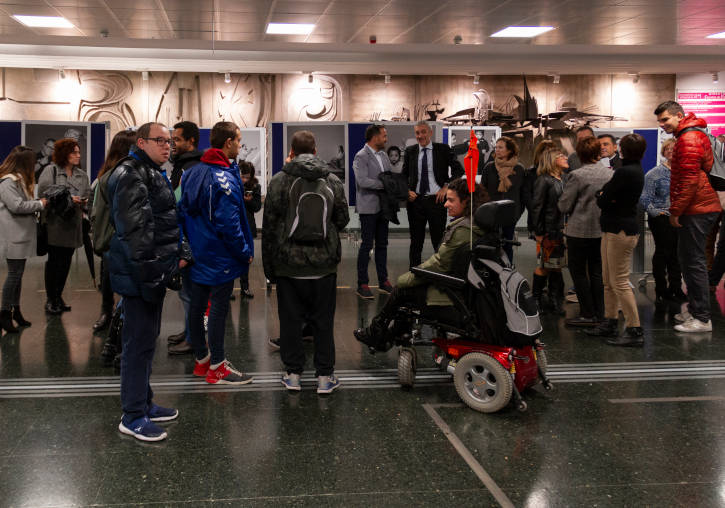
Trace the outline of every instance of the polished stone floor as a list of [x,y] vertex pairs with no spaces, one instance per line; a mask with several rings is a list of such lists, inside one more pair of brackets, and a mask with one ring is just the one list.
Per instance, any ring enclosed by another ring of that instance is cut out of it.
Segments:
[[[524,394],[530,408],[524,414],[509,408],[495,414],[480,414],[462,405],[448,377],[433,368],[427,348],[419,348],[419,377],[414,390],[400,389],[395,378],[397,351],[371,356],[352,337],[351,330],[371,319],[386,297],[364,302],[354,295],[356,243],[344,241],[344,259],[339,272],[336,323],[337,371],[344,385],[330,396],[316,396],[310,371],[303,379],[303,392],[290,395],[279,386],[280,358],[266,343],[279,329],[274,290],[266,292],[260,264],[254,263],[251,278],[255,299],[233,301],[226,334],[227,356],[238,368],[255,373],[255,383],[241,388],[211,387],[191,377],[192,358],[166,355],[166,336],[181,331],[184,321],[177,295],[168,294],[152,379],[158,403],[180,408],[180,419],[168,425],[169,440],[148,445],[117,433],[120,414],[117,373],[99,361],[104,336],[90,332],[101,305],[82,256],[75,260],[64,298],[74,309],[60,317],[45,317],[41,260],[30,261],[24,280],[22,306],[33,326],[17,334],[2,335],[0,345],[0,506],[448,506],[725,506],[725,386],[725,292],[721,287],[713,300],[714,333],[694,336],[672,332],[671,315],[680,309],[654,310],[652,284],[636,295],[645,332],[644,349],[615,348],[564,326],[562,318],[545,317],[545,339],[554,389],[550,393],[538,387]],[[401,236],[391,239],[389,270],[398,276],[407,266],[407,240]],[[534,264],[533,244],[526,240],[516,254],[521,271],[529,276]],[[576,315],[577,304],[568,304],[568,315]]]

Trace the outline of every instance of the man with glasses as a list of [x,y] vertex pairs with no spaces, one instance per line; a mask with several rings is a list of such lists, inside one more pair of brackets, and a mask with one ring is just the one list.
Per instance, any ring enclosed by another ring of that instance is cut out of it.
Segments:
[[146,123],[139,128],[137,141],[130,151],[130,157],[123,159],[108,180],[107,191],[115,232],[111,240],[108,260],[112,289],[123,297],[124,324],[122,332],[121,381],[121,399],[123,414],[118,431],[144,441],[159,441],[167,438],[167,432],[154,423],[174,420],[178,415],[178,410],[158,406],[152,402],[153,394],[149,382],[156,341],[160,330],[162,308],[166,290],[178,269],[186,266],[189,257],[181,253],[179,247],[179,230],[174,195],[170,183],[160,168],[169,158],[171,141],[168,129],[160,123]]

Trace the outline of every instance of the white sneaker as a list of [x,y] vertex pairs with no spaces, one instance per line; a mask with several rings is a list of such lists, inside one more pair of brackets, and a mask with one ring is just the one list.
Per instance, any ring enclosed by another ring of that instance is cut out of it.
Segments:
[[703,322],[698,319],[693,318],[688,320],[681,324],[675,326],[674,329],[677,331],[687,333],[710,332],[712,331],[712,324],[710,320]]
[[684,323],[688,321],[689,320],[693,319],[693,316],[688,312],[690,311],[684,311],[675,315],[674,316],[674,320],[679,323]]

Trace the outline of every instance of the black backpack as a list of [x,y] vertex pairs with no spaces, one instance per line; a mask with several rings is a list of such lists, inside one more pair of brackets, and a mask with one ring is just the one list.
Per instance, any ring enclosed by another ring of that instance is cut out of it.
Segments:
[[326,178],[321,178],[310,180],[298,176],[293,182],[289,191],[289,203],[286,224],[286,237],[297,242],[309,243],[325,240],[332,225],[332,214],[334,206],[334,193]]

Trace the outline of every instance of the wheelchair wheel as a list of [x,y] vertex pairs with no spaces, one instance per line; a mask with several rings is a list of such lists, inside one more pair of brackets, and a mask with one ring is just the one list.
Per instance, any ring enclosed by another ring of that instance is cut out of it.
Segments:
[[411,348],[403,347],[400,351],[398,361],[398,380],[402,387],[414,387],[416,368],[416,358],[415,351]]
[[463,356],[456,365],[454,373],[454,385],[458,394],[465,404],[475,410],[486,413],[496,412],[506,406],[510,401],[513,389],[513,381],[508,371],[499,363],[491,357],[483,353],[470,353]]

